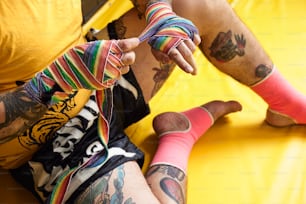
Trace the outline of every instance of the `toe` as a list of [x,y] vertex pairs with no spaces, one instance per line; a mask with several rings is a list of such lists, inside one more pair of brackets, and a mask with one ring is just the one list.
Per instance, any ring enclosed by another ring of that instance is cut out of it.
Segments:
[[203,105],[202,107],[206,108],[211,114],[213,116],[214,120],[216,120],[221,117],[227,114],[243,110],[241,104],[236,101],[231,101],[223,102],[225,101],[214,100],[216,101],[212,101]]

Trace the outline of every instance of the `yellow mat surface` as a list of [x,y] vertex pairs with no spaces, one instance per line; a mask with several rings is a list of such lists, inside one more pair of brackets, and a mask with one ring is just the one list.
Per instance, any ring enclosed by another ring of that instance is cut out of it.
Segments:
[[[141,121],[127,129],[132,139],[146,154],[145,166],[148,165],[157,145],[157,139],[153,131],[151,123],[154,116],[162,111],[180,111],[215,99],[224,100],[238,100],[243,106],[242,112],[232,114],[218,121],[196,144],[191,154],[188,170],[189,174],[188,191],[188,204],[301,204],[306,203],[306,127],[299,126],[284,128],[277,128],[271,127],[264,123],[265,113],[267,106],[260,98],[248,89],[227,76],[221,73],[208,62],[198,50],[195,54],[200,69],[198,76],[190,76],[185,74],[177,68],[158,94],[150,103],[152,113]],[[306,95],[306,65],[305,61],[306,53],[306,0],[232,0],[231,4],[238,14],[256,35],[279,69],[294,86]],[[23,197],[19,196],[26,191],[12,181],[8,174],[0,171],[0,203],[34,203],[33,198],[27,194]],[[115,10],[122,4],[125,10],[131,6],[128,2],[125,6],[122,0],[117,6],[115,1],[111,1],[107,6]],[[107,23],[94,18],[85,29],[91,25],[103,26]],[[111,19],[120,14],[103,10]]]

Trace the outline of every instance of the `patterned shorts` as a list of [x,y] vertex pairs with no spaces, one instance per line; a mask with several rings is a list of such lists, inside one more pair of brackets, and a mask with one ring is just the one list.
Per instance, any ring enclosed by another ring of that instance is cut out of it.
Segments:
[[[98,136],[96,125],[99,113],[98,108],[93,95],[80,113],[69,121],[66,125],[56,132],[55,137],[44,145],[33,157],[29,162],[17,169],[11,170],[12,175],[15,179],[29,190],[42,202],[46,201],[50,194],[57,180],[62,174],[66,170],[80,165],[86,161],[93,155],[104,149]],[[123,77],[113,89],[114,99],[114,107],[110,127],[109,143],[108,144],[109,150],[112,154],[108,161],[100,168],[93,171],[86,172],[86,178],[83,176],[79,176],[78,185],[72,186],[72,190],[71,195],[68,201],[71,202],[96,179],[120,165],[128,161],[137,161],[141,167],[144,160],[144,154],[132,143],[124,132],[125,128],[133,123],[138,121],[149,113],[149,107],[145,102],[140,88],[131,70],[130,72]]]

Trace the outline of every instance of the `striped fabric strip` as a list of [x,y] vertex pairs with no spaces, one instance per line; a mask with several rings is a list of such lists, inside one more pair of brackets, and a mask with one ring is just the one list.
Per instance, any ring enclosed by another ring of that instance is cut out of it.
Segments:
[[52,98],[53,102],[63,100],[69,96],[74,90],[83,89],[96,90],[96,100],[100,114],[98,124],[98,134],[106,152],[106,154],[102,157],[97,157],[93,156],[89,161],[76,168],[71,169],[63,174],[59,179],[54,189],[48,202],[53,203],[62,203],[66,199],[65,194],[70,185],[70,181],[77,172],[82,169],[94,167],[99,165],[101,166],[105,163],[108,156],[108,149],[107,147],[109,131],[109,124],[112,108],[112,95],[110,87],[113,86],[116,81],[122,75],[118,67],[124,66],[121,60],[122,52],[115,41],[96,41],[76,47],[72,49],[52,63],[49,67],[42,72],[43,76],[45,89],[50,89],[53,83],[47,83],[52,81],[59,85],[64,92],[56,92]]
[[142,42],[148,39],[148,43],[150,44],[152,48],[162,51],[164,53],[168,54],[171,49],[177,47],[181,42],[185,40],[194,38],[194,34],[198,34],[198,31],[191,21],[178,16],[173,12],[171,6],[164,2],[158,2],[153,4],[152,4],[147,8],[146,13],[147,26],[146,27],[139,37],[139,40]]
[[[91,90],[96,90],[96,101],[99,107],[100,113],[98,128],[98,133],[107,153],[101,159],[101,155],[94,156],[88,161],[82,165],[66,172],[59,180],[53,191],[49,201],[51,203],[63,203],[65,200],[65,194],[74,175],[80,170],[86,168],[94,167],[100,165],[101,167],[108,157],[107,149],[109,126],[108,122],[110,119],[112,108],[112,95],[109,91],[121,74],[118,68],[124,66],[121,61],[122,51],[118,46],[115,41],[96,41],[73,48],[53,63],[44,71],[40,77],[44,83],[41,84],[39,81],[34,81],[35,86],[41,86],[37,91],[46,90],[50,90],[55,83],[62,87],[63,92],[55,92],[51,101],[55,103],[66,98],[75,91],[83,88]],[[168,54],[171,49],[176,47],[183,41],[189,39],[193,39],[195,33],[199,33],[197,29],[189,20],[177,16],[172,10],[169,4],[162,2],[158,2],[149,6],[146,12],[147,26],[139,37],[140,42],[148,41],[152,48],[156,49]]]

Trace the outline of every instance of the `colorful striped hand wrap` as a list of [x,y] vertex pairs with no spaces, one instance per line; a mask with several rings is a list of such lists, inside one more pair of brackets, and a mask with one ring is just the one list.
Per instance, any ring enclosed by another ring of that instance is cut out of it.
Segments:
[[[93,167],[101,166],[107,161],[108,155],[108,147],[107,149],[109,127],[108,122],[111,116],[112,102],[112,94],[110,89],[121,75],[120,68],[124,66],[121,60],[123,54],[116,41],[96,41],[73,48],[56,60],[42,72],[37,74],[25,87],[29,94],[37,101],[49,105],[64,100],[79,89],[83,89],[96,90],[96,99],[100,112],[98,128],[98,134],[104,147],[104,151],[94,156],[80,166],[73,168],[66,172],[59,178],[48,202],[53,203],[63,203],[67,197],[71,180],[80,170]],[[192,22],[177,16],[168,4],[160,2],[149,6],[146,12],[146,17],[148,24],[146,28],[139,37],[140,41],[142,42],[148,39],[148,43],[154,48],[168,54],[170,50],[176,47],[185,40],[192,39],[198,31]]]
[[[107,147],[109,131],[109,122],[111,117],[112,105],[112,87],[121,75],[120,68],[124,66],[121,60],[123,53],[115,40],[108,40],[106,41],[96,41],[75,47],[71,49],[62,56],[57,59],[49,66],[44,70],[36,75],[30,82],[25,85],[25,88],[32,97],[39,102],[47,102],[48,105],[64,100],[79,89],[83,89],[96,90],[96,100],[100,113],[98,124],[98,135],[105,150],[93,157],[79,167],[73,168],[66,172],[59,178],[50,198],[50,203],[62,203],[65,198],[66,191],[68,190],[72,177],[80,170],[86,168],[101,166],[105,163],[108,157],[108,149]],[[61,87],[57,91],[53,91],[55,86]],[[45,100],[47,94],[50,100],[51,96],[51,101]]]
[[176,48],[182,41],[190,39],[194,40],[194,35],[199,33],[197,29],[192,22],[188,20],[178,16],[173,12],[171,7],[169,4],[162,2],[158,2],[150,5],[147,9],[145,15],[146,15],[147,25],[145,29],[139,37],[140,41],[142,42],[149,38],[148,42],[152,48],[162,51],[164,53],[169,54],[169,52],[172,48]]
[[[41,72],[36,75],[30,82],[26,84],[25,88],[33,98],[39,102],[53,104],[66,99],[74,92],[79,89],[102,90],[111,87],[121,75],[120,68],[124,66],[121,60],[122,55],[122,51],[118,46],[116,41],[112,40],[107,40],[103,41],[96,41],[82,45],[77,46],[71,49],[63,55],[55,60],[54,62]],[[54,92],[51,97],[51,101],[45,101],[45,95],[51,92]],[[52,91],[55,85],[59,85],[60,89],[56,91]]]

